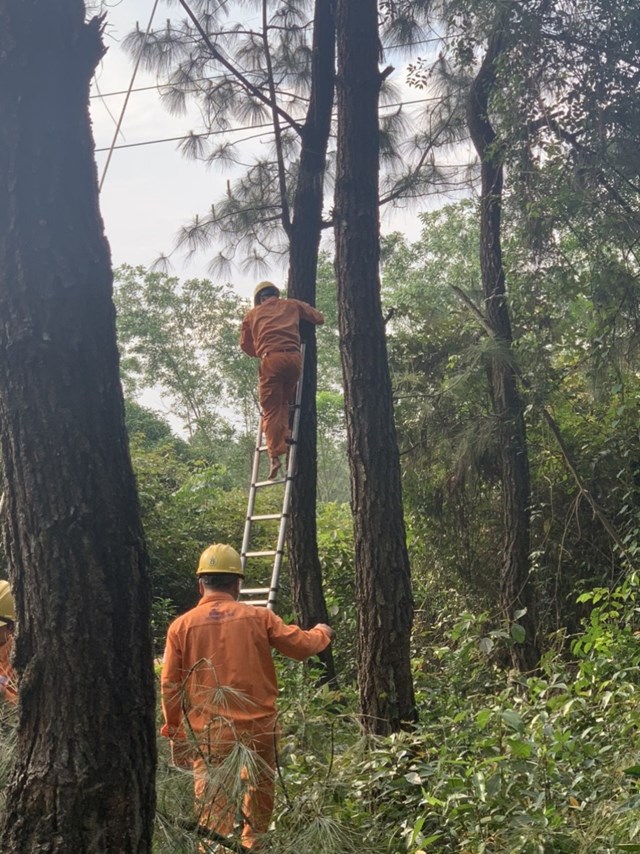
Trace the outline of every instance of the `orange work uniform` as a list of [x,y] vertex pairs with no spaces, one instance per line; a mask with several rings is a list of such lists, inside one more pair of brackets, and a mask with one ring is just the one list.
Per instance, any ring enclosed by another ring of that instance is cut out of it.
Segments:
[[244,825],[242,837],[244,846],[253,847],[257,836],[268,829],[274,802],[274,790],[277,680],[271,653],[272,647],[289,657],[300,661],[325,649],[330,642],[330,634],[323,628],[317,627],[307,631],[285,623],[272,611],[238,602],[227,592],[209,592],[201,599],[196,607],[174,621],[168,631],[161,681],[162,706],[165,721],[161,734],[176,741],[195,738],[194,783],[199,823],[227,836],[233,829],[234,813],[223,783],[210,781],[209,770],[220,766],[238,743],[242,742],[256,753],[258,770],[248,782],[243,802]]
[[274,296],[265,300],[247,313],[242,322],[240,345],[242,350],[249,355],[261,359],[259,373],[259,399],[263,414],[263,425],[269,456],[273,459],[286,453],[286,439],[289,433],[289,407],[301,370],[300,341],[299,326],[301,319],[320,326],[324,321],[323,315],[307,303],[293,299],[281,299]]
[[11,654],[13,646],[13,637],[8,634],[6,642],[0,645],[0,700],[3,699],[13,704],[17,703],[17,690],[16,675],[11,663]]

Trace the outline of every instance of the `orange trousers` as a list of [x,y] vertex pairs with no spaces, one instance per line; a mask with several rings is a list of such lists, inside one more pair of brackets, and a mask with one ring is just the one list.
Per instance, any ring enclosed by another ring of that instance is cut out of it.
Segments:
[[287,352],[274,351],[261,359],[259,371],[259,400],[263,414],[263,425],[269,456],[273,458],[283,455],[287,449],[286,439],[289,435],[289,406],[293,399],[295,389],[301,373],[301,355],[299,351]]
[[[239,732],[228,726],[213,728],[208,735],[208,743],[203,750],[204,757],[197,758],[193,764],[196,813],[200,824],[224,836],[230,836],[233,830],[240,799],[243,822],[242,843],[247,848],[259,846],[260,838],[268,829],[273,810],[275,794],[275,760],[276,738],[273,725],[266,731]],[[239,775],[236,764],[228,760],[239,742],[252,752],[251,762],[246,764]]]

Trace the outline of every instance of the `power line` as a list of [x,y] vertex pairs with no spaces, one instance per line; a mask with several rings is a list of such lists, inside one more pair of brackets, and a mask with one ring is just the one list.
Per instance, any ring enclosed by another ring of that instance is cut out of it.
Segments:
[[106,177],[113,153],[116,147],[116,142],[118,138],[138,70],[142,57],[145,45],[152,26],[156,11],[159,4],[159,0],[154,0],[154,2],[144,38],[141,44],[132,74],[130,82],[116,127],[113,138],[99,184],[99,192],[101,191]]
[[[191,132],[184,135],[165,138],[161,138],[98,148],[95,149],[95,153],[101,153],[113,149],[118,150],[172,142],[177,142],[184,141],[193,137],[202,138],[206,138],[217,135],[232,134],[238,132],[263,128],[272,128],[272,121],[258,124],[238,126],[230,129],[222,129],[207,131],[200,133],[195,133]],[[380,105],[382,109],[387,109],[439,101],[442,99],[435,97],[429,98],[418,99],[407,101],[403,101]],[[269,134],[265,133],[258,136],[265,136]]]
[[[129,143],[125,143],[115,146],[115,149],[127,149],[171,142],[177,142],[184,141],[192,137],[203,138],[217,135],[233,133],[251,129],[268,128],[272,128],[272,122],[253,125],[246,125],[227,130],[214,130],[198,134],[190,133],[186,135]],[[95,153],[100,153],[109,150],[109,147],[95,148]],[[264,133],[256,136],[255,138],[268,135]]]

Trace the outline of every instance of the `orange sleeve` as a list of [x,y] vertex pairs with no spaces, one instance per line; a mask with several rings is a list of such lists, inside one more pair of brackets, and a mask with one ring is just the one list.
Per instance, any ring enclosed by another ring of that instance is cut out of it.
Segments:
[[178,639],[170,626],[167,638],[161,676],[161,696],[162,710],[165,722],[161,729],[161,735],[172,739],[176,738],[180,739],[185,737],[184,730],[182,726],[182,705],[181,701],[183,685],[182,653]]
[[16,675],[11,663],[11,655],[13,644],[13,639],[11,635],[7,642],[0,647],[0,701],[5,701],[13,705],[17,703],[18,696]]
[[257,355],[250,322],[249,317],[250,312],[244,318],[242,322],[240,341],[240,347],[248,356],[256,357]]
[[299,309],[300,319],[307,321],[316,325],[324,325],[324,317],[321,312],[305,302],[296,300]]
[[331,639],[328,633],[323,629],[317,627],[306,631],[294,625],[288,625],[280,618],[271,611],[265,611],[269,615],[268,622],[268,633],[271,646],[281,653],[297,661],[301,661],[324,650],[329,644]]

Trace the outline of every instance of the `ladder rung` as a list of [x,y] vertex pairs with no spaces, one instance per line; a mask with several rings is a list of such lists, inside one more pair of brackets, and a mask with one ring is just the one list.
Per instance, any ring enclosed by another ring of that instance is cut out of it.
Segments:
[[246,517],[252,521],[261,521],[278,520],[282,518],[282,516],[287,514],[267,514],[265,515],[255,515]]
[[286,478],[279,478],[277,479],[262,481],[260,481],[253,484],[253,487],[257,489],[258,488],[270,486],[278,484],[286,483]]
[[265,445],[260,445],[256,447],[256,450],[260,452],[268,450],[266,443]]
[[269,587],[265,587],[263,588],[252,588],[242,589],[241,595],[258,595],[267,593],[271,592]]
[[256,606],[265,606],[267,605],[269,600],[267,599],[263,599],[265,600],[254,600],[248,601],[245,603],[251,605]]
[[247,552],[242,555],[246,558],[253,557],[272,557],[278,554],[278,550],[265,550],[263,551],[259,551]]

